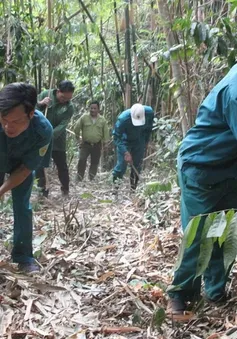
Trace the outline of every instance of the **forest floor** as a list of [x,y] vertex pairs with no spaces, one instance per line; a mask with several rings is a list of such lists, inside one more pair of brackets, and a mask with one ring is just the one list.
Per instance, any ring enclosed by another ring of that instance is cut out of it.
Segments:
[[113,195],[111,179],[107,173],[100,173],[94,181],[90,183],[87,179],[77,185],[72,177],[70,197],[66,199],[61,197],[57,176],[51,168],[49,172],[51,191],[48,199],[40,200],[37,191],[33,191],[32,202],[34,209],[34,253],[41,266],[41,273],[33,276],[20,274],[15,265],[11,263],[10,256],[12,233],[12,214],[10,197],[6,196],[0,216],[0,338],[15,339],[27,338],[66,339],[106,338],[115,339],[131,338],[136,339],[155,338],[160,339],[187,338],[194,339],[237,338],[236,270],[233,270],[231,282],[228,288],[232,291],[233,297],[227,304],[217,307],[201,301],[195,312],[186,314],[186,322],[176,321],[167,316],[167,298],[166,289],[172,280],[172,270],[178,251],[181,236],[180,228],[178,187],[173,182],[171,191],[158,193],[154,196],[148,197],[143,194],[144,181],[152,181],[153,174],[143,174],[140,186],[135,194],[130,194],[129,189],[128,178],[125,179],[117,195]]

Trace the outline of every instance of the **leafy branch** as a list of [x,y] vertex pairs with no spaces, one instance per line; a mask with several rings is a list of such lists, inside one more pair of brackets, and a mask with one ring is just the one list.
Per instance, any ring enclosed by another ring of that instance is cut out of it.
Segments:
[[[189,248],[193,244],[194,240],[200,238],[200,252],[197,263],[195,279],[196,278],[204,273],[209,264],[214,246],[216,242],[219,247],[223,247],[224,266],[226,273],[235,259],[237,254],[237,212],[231,209],[232,210],[209,213],[207,216],[199,215],[191,219],[186,229],[185,229],[179,252],[177,261],[175,266],[175,270],[178,270],[182,262],[185,250]],[[199,235],[198,229],[202,226],[201,235]],[[203,223],[203,218],[205,218],[204,225],[200,225],[201,220]]]

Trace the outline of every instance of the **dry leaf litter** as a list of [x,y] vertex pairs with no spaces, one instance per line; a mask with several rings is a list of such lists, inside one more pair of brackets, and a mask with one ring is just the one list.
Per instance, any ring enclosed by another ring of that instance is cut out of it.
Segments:
[[165,339],[170,338],[211,339],[220,338],[232,339],[237,338],[236,273],[234,269],[229,287],[234,297],[226,304],[220,307],[202,303],[195,311],[195,316],[186,315],[186,322],[176,321],[166,316],[167,298],[165,291],[172,279],[171,271],[177,255],[180,241],[179,194],[177,186],[173,182],[171,192],[161,192],[154,197],[146,198],[141,194],[144,183],[151,180],[151,174],[143,174],[140,186],[136,194],[130,194],[128,178],[125,179],[117,195],[113,195],[111,180],[106,173],[100,173],[94,182],[85,181],[77,184],[73,182],[69,198],[61,198],[57,176],[52,168],[49,173],[51,191],[49,199],[39,199],[36,188],[33,193],[32,202],[34,209],[34,253],[41,267],[41,272],[34,276],[19,274],[15,265],[11,263],[10,256],[13,218],[10,203],[10,196],[6,196],[1,206],[0,223],[0,249],[1,253],[0,270],[0,339],[72,339],[101,338],[121,339],[130,338],[138,339],[149,338]]

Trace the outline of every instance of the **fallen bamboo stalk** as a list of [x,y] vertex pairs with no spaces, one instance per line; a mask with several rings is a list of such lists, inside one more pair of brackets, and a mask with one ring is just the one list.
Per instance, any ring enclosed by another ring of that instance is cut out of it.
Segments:
[[145,161],[157,154],[157,152],[155,152],[151,154],[143,159],[143,161]]
[[142,329],[138,327],[114,327],[102,326],[101,328],[97,328],[92,330],[93,333],[112,334],[119,333],[124,333],[141,332],[142,330]]

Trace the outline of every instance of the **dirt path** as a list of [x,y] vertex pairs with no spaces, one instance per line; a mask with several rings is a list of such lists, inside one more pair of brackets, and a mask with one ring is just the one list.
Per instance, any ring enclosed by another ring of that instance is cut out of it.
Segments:
[[[112,195],[111,182],[107,175],[101,175],[92,183],[86,181],[72,187],[69,199],[62,199],[59,190],[57,178],[51,173],[51,186],[54,187],[49,199],[39,203],[37,193],[33,193],[34,217],[34,245],[35,253],[42,267],[40,274],[32,277],[18,274],[14,265],[10,263],[10,241],[6,240],[11,236],[11,226],[12,218],[9,205],[5,202],[1,216],[0,246],[1,250],[0,275],[1,290],[0,297],[0,338],[46,338],[50,339],[121,338],[205,338],[211,327],[198,329],[192,322],[181,327],[175,327],[169,319],[164,320],[167,301],[165,290],[171,279],[171,269],[177,254],[180,236],[177,230],[179,219],[177,200],[177,190],[169,194],[165,193],[161,194],[158,202],[154,202],[138,194],[130,196],[127,179],[123,184],[117,197]],[[215,327],[218,321],[208,322]],[[193,337],[189,333],[196,333]]]

